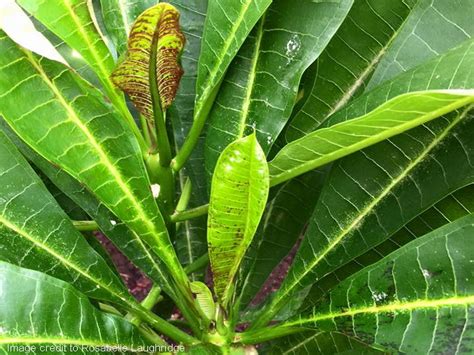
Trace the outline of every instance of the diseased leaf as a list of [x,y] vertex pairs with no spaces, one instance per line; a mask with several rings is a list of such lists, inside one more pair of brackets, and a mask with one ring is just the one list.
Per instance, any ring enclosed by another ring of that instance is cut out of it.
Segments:
[[9,346],[35,346],[38,352],[40,345],[49,345],[54,344],[68,349],[68,345],[87,348],[111,348],[119,348],[127,352],[142,352],[149,346],[154,345],[141,335],[135,327],[120,317],[98,311],[90,302],[88,298],[73,288],[70,284],[38,272],[17,267],[0,260],[0,308],[1,330],[0,352],[11,354],[15,352]]
[[[10,126],[25,142],[46,159],[58,165],[87,187],[119,218],[123,221],[142,238],[156,255],[162,259],[176,279],[186,284],[186,279],[169,239],[163,220],[151,193],[150,186],[138,145],[129,128],[117,116],[116,112],[102,101],[102,97],[73,73],[68,71],[60,64],[36,57],[29,52],[19,48],[4,35],[0,33],[0,111]],[[31,99],[22,101],[23,105],[17,105],[15,101],[27,96]],[[35,95],[29,95],[34,87]]]
[[336,34],[318,59],[305,74],[306,79],[303,88],[303,97],[296,107],[285,137],[288,142],[295,140],[314,130],[332,114],[341,108],[364,90],[378,65],[393,42],[397,38],[407,19],[415,10],[418,0],[393,0],[389,1],[369,0],[355,0],[353,6]]
[[443,91],[430,91],[414,92],[398,96],[363,116],[345,121],[327,128],[320,129],[286,145],[269,164],[272,185],[277,184],[340,158],[349,154],[413,128],[466,105],[474,103],[474,90],[447,90]]
[[150,71],[156,67],[157,88],[159,93],[162,111],[165,111],[171,104],[176,94],[180,79],[182,75],[182,70],[178,62],[179,57],[184,46],[185,38],[179,27],[179,13],[172,5],[161,3],[147,10],[139,16],[132,26],[129,38],[127,55],[125,59],[114,71],[111,77],[114,83],[128,94],[134,104],[141,113],[151,121],[153,117],[153,107],[150,84]]
[[351,7],[353,0],[346,0],[335,3],[311,3],[305,0],[288,1],[284,0],[275,0],[246,40],[224,78],[209,118],[209,128],[207,133],[205,154],[207,171],[209,178],[220,154],[229,143],[248,134],[255,129],[259,142],[263,149],[267,154],[291,114],[297,94],[299,82],[304,71],[320,54],[336,31]]
[[209,254],[213,275],[215,292],[222,306],[226,307],[232,296],[234,279],[242,259],[255,233],[264,210],[268,194],[269,184],[267,163],[263,152],[257,141],[255,133],[236,141],[227,147],[222,154],[216,166],[211,189],[211,194],[208,217],[208,234]]
[[373,265],[362,270],[339,285],[324,303],[314,309],[310,315],[303,315],[286,323],[285,326],[297,325],[316,326],[322,330],[336,330],[359,339],[368,344],[376,344],[390,350],[406,353],[436,353],[441,352],[469,354],[474,350],[474,343],[469,333],[463,330],[472,328],[472,319],[469,315],[474,305],[473,265],[471,261],[474,257],[474,248],[470,247],[474,233],[474,215],[469,215],[410,243]]
[[474,11],[474,3],[469,0],[457,0],[453,3],[440,0],[418,0],[418,4],[413,10],[385,55],[380,62],[367,88],[369,90],[393,78],[400,73],[404,72],[457,46],[474,36],[474,26],[471,15]]
[[466,185],[474,182],[474,168],[471,163],[474,151],[472,134],[473,118],[466,110],[439,119],[351,155],[335,164],[322,192],[304,239],[286,278],[266,312],[268,317],[290,299],[290,295],[314,283],[344,264],[381,243],[419,214],[447,195]]
[[39,178],[5,135],[0,131],[0,255],[1,259],[23,267],[40,270],[71,283],[77,288],[90,297],[122,304],[130,302],[131,298],[123,284],[105,262],[87,243],[49,193]]
[[129,33],[133,23],[138,16],[147,9],[156,4],[159,0],[120,0],[116,1],[104,0],[100,0],[102,18],[103,18],[104,25],[111,40],[114,45],[118,55],[119,56],[126,52]]
[[202,50],[199,59],[199,64],[197,78],[196,102],[194,114],[194,118],[202,120],[206,117],[210,110],[219,86],[227,69],[247,36],[273,0],[245,0],[241,1],[229,0],[217,0],[209,2],[203,36],[202,43]]

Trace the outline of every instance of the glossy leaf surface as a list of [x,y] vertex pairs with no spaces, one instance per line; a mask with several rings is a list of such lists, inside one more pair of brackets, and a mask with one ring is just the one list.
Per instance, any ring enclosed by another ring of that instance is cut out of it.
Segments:
[[14,353],[8,346],[34,346],[38,352],[41,345],[48,346],[54,344],[69,350],[65,352],[75,352],[71,346],[87,349],[108,349],[119,348],[123,351],[136,353],[145,350],[147,346],[154,345],[141,335],[135,327],[120,317],[98,311],[90,302],[88,298],[73,288],[70,284],[38,272],[17,267],[7,263],[0,261],[0,315],[2,330],[0,341],[0,351],[10,354]]
[[204,118],[210,110],[219,86],[228,67],[249,33],[273,0],[245,0],[241,1],[227,0],[217,0],[209,2],[206,18],[202,41],[202,48],[198,63],[199,63],[196,86],[196,95],[195,117]]
[[234,142],[225,149],[218,162],[213,178],[208,217],[208,234],[209,254],[213,275],[215,292],[224,308],[232,296],[234,279],[242,259],[255,233],[263,213],[268,195],[269,184],[268,169],[264,153],[258,143],[254,133]]
[[406,245],[374,265],[362,270],[338,286],[323,305],[314,309],[311,315],[290,321],[285,325],[313,325],[324,330],[337,330],[360,339],[369,344],[377,344],[390,350],[411,353],[435,353],[442,351],[469,353],[473,351],[474,345],[472,338],[463,330],[472,328],[472,320],[469,315],[474,305],[474,292],[472,279],[474,272],[471,260],[474,258],[474,248],[469,247],[474,231],[474,216],[470,215],[435,231]]
[[209,118],[209,126],[206,142],[206,170],[211,175],[219,155],[229,143],[256,130],[259,142],[263,149],[267,153],[288,120],[295,102],[301,77],[304,71],[320,54],[336,31],[351,7],[353,0],[334,2],[313,3],[303,0],[290,1],[275,0],[246,40],[225,76]]
[[270,163],[270,172],[272,184],[276,184],[311,170],[371,145],[425,123],[442,115],[467,105],[474,103],[474,90],[448,90],[446,91],[435,91],[417,92],[401,95],[382,105],[364,116],[348,120],[332,126],[315,131],[285,146]]
[[75,287],[91,297],[120,303],[129,302],[131,298],[121,282],[109,268],[106,263],[87,243],[83,237],[75,228],[66,215],[57,204],[39,178],[5,135],[0,131],[0,229],[1,239],[0,255],[2,259],[23,267],[37,269],[49,273],[66,281],[73,283]]
[[[115,214],[142,238],[149,246],[167,265],[178,279],[183,279],[178,262],[165,228],[164,223],[151,193],[149,182],[137,143],[129,129],[121,121],[113,109],[102,101],[102,97],[79,78],[58,63],[39,58],[29,52],[18,47],[6,37],[1,37],[0,42],[1,57],[0,62],[0,111],[13,130],[30,146],[48,160],[58,165],[85,185]],[[29,96],[30,100],[22,100],[23,105],[17,105],[15,101]],[[29,92],[34,88],[36,94],[32,97]]]

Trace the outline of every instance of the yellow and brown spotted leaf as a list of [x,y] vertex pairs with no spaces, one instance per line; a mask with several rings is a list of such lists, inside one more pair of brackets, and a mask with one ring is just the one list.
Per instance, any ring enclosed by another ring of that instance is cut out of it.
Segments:
[[[157,86],[161,101],[162,110],[166,110],[174,100],[183,71],[179,63],[179,58],[184,46],[185,38],[179,27],[179,11],[171,5],[166,3],[160,3],[142,13],[136,20],[131,29],[128,44],[128,51],[124,61],[118,66],[112,74],[112,81],[128,95],[140,113],[149,119],[153,118],[152,100],[150,91],[149,76],[153,43],[157,43],[156,58],[156,68]],[[157,41],[153,42],[154,36],[158,36]]]

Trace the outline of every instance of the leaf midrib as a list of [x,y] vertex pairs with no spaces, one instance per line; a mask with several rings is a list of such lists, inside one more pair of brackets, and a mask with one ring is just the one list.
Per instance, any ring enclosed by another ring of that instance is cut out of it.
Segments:
[[306,319],[300,319],[295,321],[291,321],[284,324],[285,327],[288,326],[302,325],[307,323],[311,323],[343,317],[351,317],[360,314],[367,314],[390,313],[401,311],[409,311],[421,309],[434,309],[446,307],[464,307],[470,304],[474,304],[474,296],[454,296],[454,297],[435,299],[421,299],[409,302],[394,302],[378,306],[363,307],[359,308],[354,308],[344,312],[336,313],[335,312],[317,315]]

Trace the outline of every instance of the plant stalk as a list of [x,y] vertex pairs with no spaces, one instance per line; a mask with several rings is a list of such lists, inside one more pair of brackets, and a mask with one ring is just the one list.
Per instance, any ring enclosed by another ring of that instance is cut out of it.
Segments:
[[206,205],[199,206],[188,210],[182,211],[177,211],[171,215],[170,220],[175,223],[184,221],[202,216],[208,213],[209,204],[204,204]]
[[185,271],[188,275],[200,270],[204,268],[208,265],[209,261],[209,255],[206,253],[201,256],[193,262],[185,267]]
[[234,342],[242,343],[247,345],[256,344],[262,343],[273,339],[300,332],[309,330],[308,328],[298,327],[276,326],[277,327],[261,329],[253,331],[248,331],[241,333],[236,334],[234,338]]
[[82,232],[91,231],[96,231],[100,230],[99,226],[98,225],[95,221],[73,221],[73,224],[77,230]]

